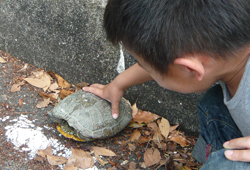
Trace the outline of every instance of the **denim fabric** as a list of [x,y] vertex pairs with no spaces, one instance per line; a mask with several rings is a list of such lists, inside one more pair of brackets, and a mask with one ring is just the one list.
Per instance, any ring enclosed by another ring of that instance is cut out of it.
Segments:
[[250,168],[250,163],[235,162],[227,160],[224,155],[223,143],[231,139],[236,138],[242,137],[242,134],[233,120],[228,110],[223,101],[223,96],[222,89],[220,85],[216,85],[208,90],[204,95],[198,106],[198,112],[200,123],[200,135],[197,142],[192,154],[199,162],[204,163],[202,170],[217,169],[221,166],[222,169],[226,169],[233,170],[233,167],[243,166],[245,169]]
[[199,169],[202,170],[250,170],[250,163],[245,162],[231,161],[227,159],[224,155],[225,149],[222,149],[215,151],[211,153],[208,159],[204,165]]

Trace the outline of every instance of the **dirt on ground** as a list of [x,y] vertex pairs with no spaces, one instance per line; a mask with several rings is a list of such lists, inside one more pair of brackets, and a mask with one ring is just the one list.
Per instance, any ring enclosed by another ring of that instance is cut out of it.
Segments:
[[[37,105],[45,101],[46,96],[44,97],[45,90],[32,85],[24,80],[33,74],[33,72],[38,72],[42,71],[47,73],[47,71],[26,63],[0,50],[0,56],[2,60],[0,63],[0,136],[0,161],[1,169],[6,170],[36,170],[41,169],[52,170],[63,169],[64,165],[54,165],[45,158],[38,155],[37,152],[40,149],[45,150],[50,144],[52,147],[53,155],[68,158],[72,155],[72,149],[78,149],[90,153],[94,158],[94,165],[89,169],[161,169],[178,169],[187,170],[200,168],[202,165],[195,161],[191,155],[192,150],[196,142],[197,138],[192,136],[185,136],[184,132],[179,131],[177,126],[164,138],[159,130],[155,130],[145,122],[142,127],[128,127],[113,137],[105,139],[92,141],[87,143],[79,142],[66,138],[57,131],[55,126],[47,122],[47,112],[54,107],[55,101],[51,101],[46,105]],[[113,152],[117,156],[101,156],[97,159],[92,146],[98,146]],[[156,132],[160,135],[160,140],[158,135],[156,141],[155,136]],[[155,120],[155,124],[159,126],[159,120]]]

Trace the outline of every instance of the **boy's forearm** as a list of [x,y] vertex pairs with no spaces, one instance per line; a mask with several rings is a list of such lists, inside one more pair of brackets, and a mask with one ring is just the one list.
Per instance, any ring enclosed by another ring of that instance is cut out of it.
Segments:
[[136,63],[136,64],[132,66],[123,72],[114,79],[112,83],[113,83],[121,89],[125,90],[129,87],[149,81],[153,80],[149,73],[142,68]]

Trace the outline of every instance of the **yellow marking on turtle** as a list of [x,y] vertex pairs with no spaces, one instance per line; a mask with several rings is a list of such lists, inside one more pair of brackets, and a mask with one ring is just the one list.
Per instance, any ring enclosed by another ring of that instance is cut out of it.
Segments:
[[57,125],[57,130],[64,136],[68,138],[73,139],[77,141],[85,142],[86,141],[73,135],[71,135],[67,133],[62,130],[60,125]]

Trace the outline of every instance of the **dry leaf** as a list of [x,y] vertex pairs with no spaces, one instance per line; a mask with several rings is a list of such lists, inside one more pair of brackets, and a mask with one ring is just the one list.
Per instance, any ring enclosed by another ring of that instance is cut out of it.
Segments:
[[46,156],[47,155],[52,155],[53,153],[52,149],[52,145],[48,146],[45,150],[39,149],[37,152],[38,155],[43,157],[44,159]]
[[132,116],[136,115],[138,113],[139,109],[138,110],[137,106],[135,102],[131,107],[132,111]]
[[0,58],[0,63],[5,63],[8,62],[1,57]]
[[159,142],[163,140],[163,137],[160,131],[158,131],[154,133],[153,140],[158,141]]
[[56,91],[59,87],[57,83],[54,83],[50,85],[49,88],[51,91]]
[[43,108],[48,106],[50,102],[50,98],[46,99],[45,100],[41,102],[36,105],[37,108]]
[[99,163],[103,166],[109,162],[107,161],[102,160],[100,156],[95,152],[94,151],[95,157]]
[[18,72],[24,71],[28,68],[28,64],[26,63],[23,68],[16,72]]
[[142,122],[148,123],[153,121],[161,117],[157,115],[147,111],[143,111],[139,109],[138,113],[137,114],[133,116],[133,121],[140,123],[144,123]]
[[44,70],[39,70],[41,71],[33,71],[32,74],[37,78],[41,78],[44,74]]
[[53,77],[56,78],[58,83],[59,87],[64,88],[70,88],[71,86],[72,85],[65,80],[59,75],[51,71],[49,71],[48,74]]
[[89,83],[84,82],[80,82],[82,83],[79,83],[75,85],[76,91],[76,92],[80,90],[82,90],[83,87],[88,87],[89,85]]
[[43,163],[45,161],[43,157],[39,156],[37,156],[33,159],[35,160]]
[[13,84],[11,88],[11,92],[13,92],[20,91],[21,87],[21,86],[25,84],[24,82],[19,82],[21,83]]
[[134,141],[139,139],[141,135],[140,131],[136,129],[137,130],[134,130],[130,137],[131,138],[127,141]]
[[150,122],[152,123],[148,123],[147,126],[150,130],[154,132],[158,131],[159,128],[157,124],[155,123],[157,122]]
[[72,154],[69,158],[67,163],[66,166],[72,166],[70,167],[74,166],[78,168],[81,167],[79,168],[85,169],[90,168],[94,166],[94,161],[92,157],[89,152],[86,152],[80,149],[76,149],[72,148],[71,151],[72,149]]
[[50,85],[50,80],[48,76],[49,75],[44,74],[46,75],[42,76],[42,78],[34,78],[30,77],[28,78],[24,78],[24,80],[28,82],[30,84],[34,86],[39,88],[43,88],[44,91],[46,91]]
[[128,148],[130,151],[134,151],[136,148],[136,146],[130,143],[128,143]]
[[56,93],[52,93],[48,94],[44,92],[41,92],[40,90],[39,95],[41,95],[43,99],[51,98],[49,99],[52,101],[53,101],[59,98],[57,97],[60,96]]
[[76,167],[72,165],[67,165],[62,169],[65,170],[78,170],[78,167]]
[[180,125],[178,124],[170,127],[170,132],[175,131],[173,130],[177,130],[175,129]]
[[180,136],[177,136],[170,138],[170,140],[175,142],[179,144],[183,147],[187,146],[191,143],[185,138]]
[[75,93],[69,90],[62,89],[61,91],[60,89],[60,97],[63,98],[64,98],[73,93]]
[[160,162],[161,158],[159,150],[155,148],[156,149],[148,148],[147,148],[144,154],[144,160],[146,167],[152,166],[153,165],[159,162]]
[[136,170],[136,163],[133,161],[129,163],[129,169],[127,170]]
[[115,167],[111,167],[106,170],[116,170],[116,168]]
[[23,99],[19,99],[19,106],[22,107],[23,103]]
[[159,124],[159,128],[161,132],[161,133],[167,140],[170,130],[170,125],[168,120],[162,117],[162,118]]
[[59,165],[63,164],[67,162],[67,159],[66,158],[61,156],[47,155],[47,159],[50,164],[53,165]]
[[95,152],[99,155],[106,156],[116,156],[116,154],[112,151],[108,149],[101,147],[93,146],[90,148],[92,148],[94,152]]

